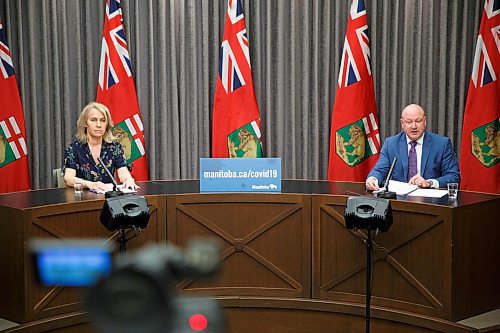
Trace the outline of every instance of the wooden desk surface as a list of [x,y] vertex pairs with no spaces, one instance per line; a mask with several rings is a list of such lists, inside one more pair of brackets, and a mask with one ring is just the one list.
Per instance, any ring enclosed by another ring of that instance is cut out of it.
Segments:
[[[225,245],[224,271],[219,280],[210,285],[202,281],[182,284],[181,288],[186,293],[205,290],[213,295],[232,297],[254,297],[261,300],[264,308],[268,302],[266,298],[287,298],[315,302],[320,299],[326,308],[335,303],[363,304],[364,300],[363,276],[365,268],[364,244],[361,235],[345,229],[343,217],[347,196],[367,194],[363,183],[293,180],[283,180],[281,193],[200,193],[198,180],[140,182],[139,195],[146,195],[154,213],[146,231],[130,243],[131,249],[150,241],[163,242],[167,240],[182,245],[193,235],[220,237]],[[446,196],[442,198],[399,197],[392,201],[395,222],[388,233],[376,238],[376,261],[374,265],[374,286],[372,304],[399,313],[403,311],[442,319],[457,320],[500,306],[499,267],[500,243],[495,239],[500,232],[497,215],[500,196],[460,191],[457,200],[451,203]],[[81,200],[75,200],[73,188],[30,191],[0,195],[0,260],[2,267],[0,278],[0,316],[20,323],[68,313],[80,309],[80,297],[74,290],[37,287],[32,266],[24,246],[29,239],[35,237],[64,238],[115,237],[98,223],[105,195],[84,191]]]
[[[95,194],[85,189],[81,199],[75,199],[73,188],[67,188],[65,189],[47,189],[12,193],[0,195],[0,206],[9,207],[22,210],[41,206],[54,205],[81,201],[96,200],[104,200],[104,194]],[[373,195],[365,190],[364,183],[319,181],[299,180],[282,180],[282,193],[291,194],[317,194],[350,196],[351,195]],[[139,182],[140,188],[136,195],[154,195],[195,194],[200,193],[199,188],[199,180],[182,180],[178,181],[159,181]],[[447,196],[440,198],[433,198],[398,196],[397,200],[430,204],[452,207],[459,207],[497,199],[500,196],[489,194],[473,192],[459,191],[458,197],[456,201],[450,201]]]

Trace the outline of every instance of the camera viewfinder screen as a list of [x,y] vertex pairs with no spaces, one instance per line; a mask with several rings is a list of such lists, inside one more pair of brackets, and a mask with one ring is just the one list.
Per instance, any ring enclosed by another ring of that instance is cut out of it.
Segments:
[[90,286],[95,284],[99,278],[110,274],[112,262],[111,255],[106,248],[94,247],[48,247],[37,251],[35,258],[39,281],[42,285],[49,286],[61,285],[62,286]]

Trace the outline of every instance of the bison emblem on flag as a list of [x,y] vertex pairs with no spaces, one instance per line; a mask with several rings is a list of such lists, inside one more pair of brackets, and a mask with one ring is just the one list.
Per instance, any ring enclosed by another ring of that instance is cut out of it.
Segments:
[[471,132],[471,144],[472,154],[486,167],[491,167],[497,164],[500,160],[500,119],[497,119],[475,129]]
[[142,141],[143,135],[143,126],[139,116],[137,114],[119,123],[114,126],[112,131],[118,142],[123,146],[124,152],[125,157],[129,163],[139,158],[145,154],[144,145]]
[[378,152],[377,146],[380,146],[380,140],[378,127],[372,112],[368,117],[363,118],[340,129],[336,133],[336,151],[339,157],[348,165],[352,167],[357,165]]
[[228,141],[229,157],[233,158],[238,157],[253,158],[262,157],[261,135],[259,127],[255,120],[250,123],[244,126],[231,133],[228,137]]

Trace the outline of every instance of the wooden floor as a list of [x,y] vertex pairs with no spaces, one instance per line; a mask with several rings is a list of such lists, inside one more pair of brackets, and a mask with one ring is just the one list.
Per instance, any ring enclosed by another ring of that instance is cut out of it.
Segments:
[[500,333],[500,308],[483,314],[466,319],[459,322],[461,324],[475,328],[479,330],[479,332],[483,332]]
[[[471,328],[471,332],[484,333],[500,333],[500,308],[486,313],[463,320],[458,323]],[[36,324],[28,323],[22,325],[0,318],[0,332],[6,332],[18,333],[27,332],[38,332]],[[350,324],[350,330],[347,331],[343,328],[339,328],[342,332],[348,332],[352,333],[359,332],[364,332],[364,326],[357,319],[357,323]],[[299,326],[294,327],[293,332],[310,332],[311,326],[307,323],[303,323]],[[264,315],[264,317],[268,315],[274,316],[277,322],[285,320],[280,313],[269,313]],[[242,332],[242,327],[232,327],[229,324],[230,328],[228,333],[237,332]],[[422,328],[422,329],[415,328],[412,332],[432,332],[427,329]],[[381,324],[374,320],[372,323],[372,329],[374,329]],[[230,317],[246,315],[244,313],[231,313]],[[292,332],[288,329],[283,329],[282,331],[278,329],[279,332]],[[263,328],[259,333],[262,333],[270,331]],[[276,333],[276,327],[271,330]],[[57,332],[64,331],[60,329],[56,329]],[[52,330],[47,331],[45,329],[44,332],[52,332]],[[237,322],[242,322],[240,317]],[[332,328],[327,328],[330,333]],[[316,315],[322,315],[319,311]],[[253,317],[250,312],[249,317]],[[282,325],[286,328],[286,323]],[[262,318],[262,314],[258,316]],[[251,319],[251,321],[255,321],[255,319]]]
[[2,331],[16,326],[19,325],[19,324],[0,318],[0,330]]

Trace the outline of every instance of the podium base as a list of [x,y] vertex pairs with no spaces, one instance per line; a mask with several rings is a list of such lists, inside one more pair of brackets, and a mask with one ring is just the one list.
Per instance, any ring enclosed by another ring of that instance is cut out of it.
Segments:
[[112,190],[114,191],[109,191],[105,192],[105,198],[107,198],[119,196],[120,196],[125,194],[121,191],[117,190]]
[[397,195],[396,192],[388,191],[384,191],[380,193],[379,192],[378,197],[388,199],[396,199]]

